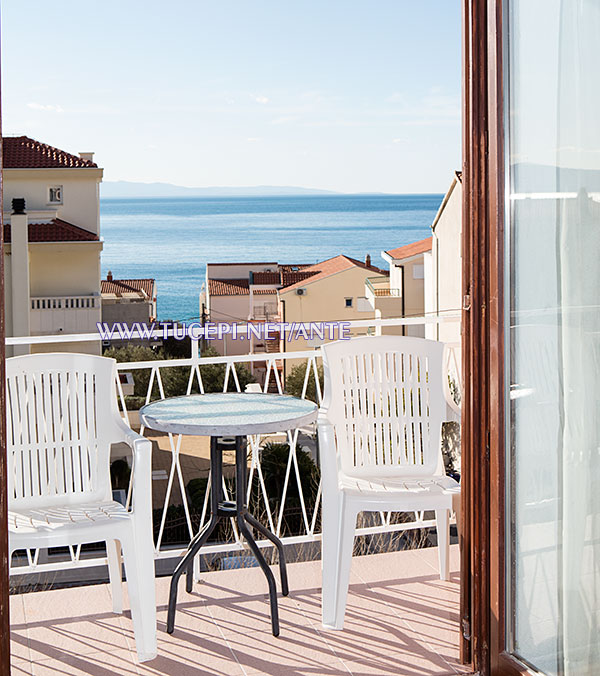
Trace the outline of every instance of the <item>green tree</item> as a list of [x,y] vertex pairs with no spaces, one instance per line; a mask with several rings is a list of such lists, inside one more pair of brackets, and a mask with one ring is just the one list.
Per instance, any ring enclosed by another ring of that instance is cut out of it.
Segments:
[[[137,345],[127,345],[119,348],[110,348],[104,352],[104,356],[116,359],[119,363],[132,362],[170,360],[175,358],[161,349],[156,351],[149,347]],[[166,398],[186,394],[190,375],[190,366],[175,366],[160,366],[160,376]],[[126,397],[126,403],[128,407],[133,409],[138,408],[144,404],[149,385],[151,374],[151,368],[145,369],[132,369],[134,384],[134,397]],[[211,364],[200,367],[205,392],[222,392],[226,369],[226,364]],[[242,364],[236,364],[236,370],[241,390],[243,392],[247,383],[254,382],[254,378],[246,366]],[[155,376],[150,399],[155,400],[160,398],[160,391],[157,379]],[[215,349],[210,346],[201,356],[219,356]],[[235,379],[230,374],[228,386],[228,391],[236,391]],[[199,393],[200,389],[196,377],[193,378],[191,393]]]
[[[301,397],[305,379],[307,366],[307,359],[304,362],[293,367],[290,371],[285,380],[285,391],[292,396]],[[318,404],[313,366],[311,366],[305,398]],[[322,365],[318,365],[317,370],[319,378],[321,393],[323,393],[324,378]]]
[[[279,513],[282,499],[290,447],[288,443],[266,442],[261,450],[261,464],[265,485],[266,492],[271,512],[274,516]],[[316,502],[320,477],[320,470],[307,452],[297,445],[296,453],[301,487],[307,514],[312,515]],[[283,533],[287,535],[301,535],[304,531],[304,527],[298,483],[293,465],[291,466],[285,501],[283,521]],[[255,473],[250,502],[250,510],[266,524],[267,520],[264,511],[263,497],[258,478]]]
[[[214,392],[222,392],[225,379],[226,369],[226,364],[208,364],[200,367],[200,371],[204,387],[205,393]],[[235,367],[241,391],[243,392],[247,384],[255,381],[247,366],[241,363],[236,363]],[[209,345],[202,353],[201,357],[215,357],[220,356],[216,349]],[[227,391],[231,392],[237,390],[234,378],[230,372]]]

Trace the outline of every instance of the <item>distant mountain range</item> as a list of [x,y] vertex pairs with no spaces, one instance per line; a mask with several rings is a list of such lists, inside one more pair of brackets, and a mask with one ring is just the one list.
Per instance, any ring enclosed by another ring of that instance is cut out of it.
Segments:
[[287,195],[291,196],[308,195],[328,195],[341,194],[332,191],[292,186],[260,186],[238,187],[187,187],[166,183],[149,183],[122,181],[106,181],[101,183],[100,190],[100,196],[104,198],[119,197],[201,197],[268,196]]

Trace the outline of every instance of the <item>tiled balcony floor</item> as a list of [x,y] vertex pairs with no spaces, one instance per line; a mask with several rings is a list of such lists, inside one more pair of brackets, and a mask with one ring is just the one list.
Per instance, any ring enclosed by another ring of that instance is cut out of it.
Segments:
[[459,587],[457,546],[451,547],[451,581],[441,582],[437,574],[437,548],[358,557],[353,560],[346,626],[342,632],[322,630],[320,622],[320,561],[289,565],[290,597],[280,599],[281,636],[275,639],[271,634],[265,579],[258,568],[206,573],[191,595],[186,594],[182,580],[174,635],[165,634],[165,625],[169,578],[157,579],[159,657],[149,663],[137,664],[129,611],[122,616],[112,614],[108,585],[45,591],[11,597],[13,676],[79,676],[85,674],[104,676],[142,674],[146,676],[232,676],[268,674],[278,676],[393,675],[435,675],[465,673],[458,661]]

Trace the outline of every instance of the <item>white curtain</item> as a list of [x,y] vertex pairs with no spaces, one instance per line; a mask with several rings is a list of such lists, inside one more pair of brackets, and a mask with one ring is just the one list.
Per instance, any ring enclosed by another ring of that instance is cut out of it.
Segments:
[[562,414],[561,427],[562,449],[562,488],[559,532],[561,536],[561,558],[559,562],[559,597],[562,607],[558,662],[565,676],[597,676],[600,672],[600,281],[600,0],[562,0],[559,30],[557,126],[557,183],[559,192],[572,194],[563,200],[558,222],[557,267],[559,276],[560,358],[559,372],[562,376]]

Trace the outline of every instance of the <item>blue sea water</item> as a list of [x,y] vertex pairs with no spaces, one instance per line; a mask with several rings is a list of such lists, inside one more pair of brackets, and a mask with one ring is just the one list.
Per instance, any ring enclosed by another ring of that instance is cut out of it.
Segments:
[[363,260],[369,252],[374,265],[386,267],[380,255],[381,251],[398,247],[429,236],[431,224],[443,197],[437,195],[342,195],[198,198],[105,198],[101,200],[101,233],[104,239],[102,258],[102,276],[111,270],[115,278],[153,277],[157,280],[159,318],[183,320],[195,318],[199,315],[198,297],[205,275],[206,262],[276,261],[282,263],[314,263],[342,253]]

